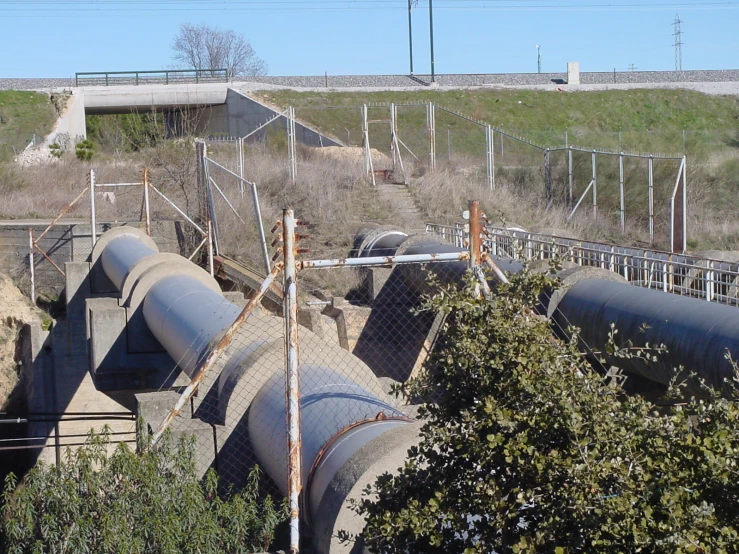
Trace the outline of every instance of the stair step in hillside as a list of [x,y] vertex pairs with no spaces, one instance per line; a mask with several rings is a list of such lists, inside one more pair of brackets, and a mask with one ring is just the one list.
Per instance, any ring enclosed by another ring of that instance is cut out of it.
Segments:
[[406,186],[401,184],[378,183],[376,188],[381,197],[385,199],[393,208],[393,210],[399,217],[398,225],[408,232],[412,233],[424,231],[424,217],[422,212],[417,207],[414,196]]

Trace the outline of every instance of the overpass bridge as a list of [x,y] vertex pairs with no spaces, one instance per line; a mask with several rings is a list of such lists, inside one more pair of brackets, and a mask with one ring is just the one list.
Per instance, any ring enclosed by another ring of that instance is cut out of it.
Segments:
[[[71,97],[66,109],[58,120],[54,129],[45,142],[49,144],[55,141],[56,136],[63,133],[76,140],[86,139],[85,116],[90,115],[141,113],[155,111],[166,113],[168,129],[177,129],[184,111],[197,110],[195,133],[202,135],[240,137],[246,136],[270,120],[275,119],[259,132],[265,134],[271,130],[286,130],[286,119],[277,108],[267,105],[244,94],[236,85],[229,83],[186,83],[182,84],[119,84],[108,86],[84,86],[71,88]],[[309,146],[340,146],[341,142],[324,134],[302,122],[295,121],[296,141]]]

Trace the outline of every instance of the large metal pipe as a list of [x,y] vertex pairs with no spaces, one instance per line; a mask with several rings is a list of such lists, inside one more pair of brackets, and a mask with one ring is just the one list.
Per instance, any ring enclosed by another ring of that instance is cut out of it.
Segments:
[[[343,503],[327,517],[319,508],[325,497],[342,498],[349,493],[335,486],[335,477],[348,463],[352,484],[367,471],[356,474],[355,457],[373,441],[386,433],[407,425],[409,421],[385,394],[371,370],[359,359],[305,330],[301,330],[301,367],[302,463],[304,478],[304,514],[315,520],[320,514],[323,533],[320,551],[336,550],[334,523],[339,517],[356,517]],[[242,310],[215,291],[208,275],[191,264],[172,263],[168,257],[156,264],[158,253],[150,239],[136,229],[117,230],[101,237],[93,259],[100,259],[104,271],[119,290],[133,290],[132,296],[143,296],[143,317],[148,327],[164,348],[185,372],[190,375]],[[283,492],[287,492],[286,470],[287,466],[285,397],[282,324],[275,317],[251,317],[242,327],[233,343],[229,362],[223,370],[218,385],[218,408],[227,426],[247,425],[250,440],[261,466]],[[350,530],[360,532],[362,523],[358,520]]]
[[[546,309],[560,333],[572,326],[579,328],[582,340],[591,352],[606,353],[612,328],[618,331],[614,336],[616,344],[622,346],[633,345],[632,356],[611,356],[603,354],[608,364],[665,386],[677,376],[696,375],[688,384],[689,391],[701,393],[700,381],[729,394],[725,381],[733,379],[735,371],[731,360],[739,360],[739,310],[733,307],[634,286],[611,280],[616,277],[605,270],[584,267],[570,269],[577,274],[573,284],[565,283],[560,291],[549,297],[557,297]],[[361,231],[357,240],[364,248],[359,251],[359,256],[373,256],[376,243],[383,249],[383,255],[458,252],[462,248],[421,237],[410,237],[395,244],[391,253],[383,244],[387,231]],[[409,289],[416,295],[429,294],[428,280],[419,266],[398,267]],[[463,262],[427,264],[428,268],[444,283],[459,282],[467,267]],[[494,257],[495,262],[505,273],[519,273],[524,263],[512,259]],[[650,348],[640,357],[635,350],[648,344]]]
[[[736,360],[739,354],[739,310],[733,307],[641,288],[622,283],[591,279],[574,284],[564,295],[553,316],[559,327],[565,329],[571,325],[578,327],[584,341],[593,349],[605,353],[612,327],[618,331],[612,338],[620,348],[631,344],[635,348],[648,346],[653,350],[647,350],[643,356],[622,357],[603,355],[608,363],[666,386],[675,378],[681,367],[683,378],[693,371],[697,378],[718,389],[726,388],[724,381],[734,378],[734,369],[726,354]],[[700,387],[695,379],[690,386],[693,391],[700,392]],[[662,345],[666,348],[664,352],[654,350]]]
[[124,281],[130,270],[137,262],[146,257],[156,254],[158,250],[143,242],[136,236],[132,234],[126,234],[115,237],[101,252],[101,260],[102,266],[106,274],[118,290],[121,290]]

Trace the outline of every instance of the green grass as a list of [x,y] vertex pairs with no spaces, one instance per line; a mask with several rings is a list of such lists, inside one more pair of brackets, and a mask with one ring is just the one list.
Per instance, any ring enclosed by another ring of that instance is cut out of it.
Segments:
[[[278,106],[295,105],[298,117],[345,141],[348,128],[351,144],[358,144],[361,138],[359,131],[360,113],[358,107],[365,103],[387,103],[432,102],[521,135],[545,146],[562,145],[568,131],[570,143],[590,147],[619,148],[619,131],[621,148],[657,152],[683,152],[683,129],[687,151],[728,146],[739,129],[739,96],[711,96],[687,90],[634,89],[636,90],[567,93],[524,90],[475,90],[359,93],[355,92],[320,92],[266,91],[259,93],[259,97]],[[424,108],[401,108],[399,112],[401,138],[410,129],[421,131],[425,124]],[[459,121],[446,123],[438,121],[443,115],[437,110],[437,134],[443,133],[445,128],[455,125],[463,129],[466,124]],[[346,109],[316,109],[324,106],[335,106]]]
[[44,137],[50,133],[57,118],[57,114],[47,94],[22,91],[0,91],[0,162],[7,162],[14,156],[14,147],[17,152],[22,151],[31,140],[34,134],[38,137]]

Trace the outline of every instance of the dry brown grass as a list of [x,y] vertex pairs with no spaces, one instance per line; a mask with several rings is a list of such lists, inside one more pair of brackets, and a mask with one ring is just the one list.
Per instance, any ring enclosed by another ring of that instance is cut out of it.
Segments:
[[[286,153],[278,149],[269,149],[258,145],[245,149],[245,178],[257,184],[264,228],[266,233],[281,216],[283,207],[293,208],[297,217],[312,224],[309,233],[313,238],[300,244],[311,249],[309,258],[344,257],[348,255],[357,229],[367,222],[386,224],[398,220],[392,208],[370,187],[360,158],[319,155],[311,148],[299,148],[298,179],[294,185],[290,183]],[[198,217],[198,203],[195,184],[195,155],[192,141],[181,140],[167,142],[146,151],[85,163],[69,157],[60,162],[28,168],[0,167],[0,217],[12,219],[27,218],[53,219],[85,188],[90,169],[94,169],[97,183],[140,182],[143,166],[149,168],[151,182],[194,219]],[[211,167],[211,176],[239,214],[235,215],[224,199],[214,190],[221,251],[257,269],[263,268],[257,223],[249,186],[242,198],[238,180],[217,168]],[[111,189],[115,194],[114,204],[97,195],[96,208],[98,221],[140,221],[143,194],[138,187]],[[313,273],[304,277],[308,289],[322,296],[343,295],[357,284],[354,272]],[[237,152],[234,144],[209,144],[209,156],[221,164],[238,174]],[[151,195],[151,210],[153,219],[179,219],[178,213],[155,195]],[[85,194],[67,214],[68,218],[89,218],[89,195]]]

